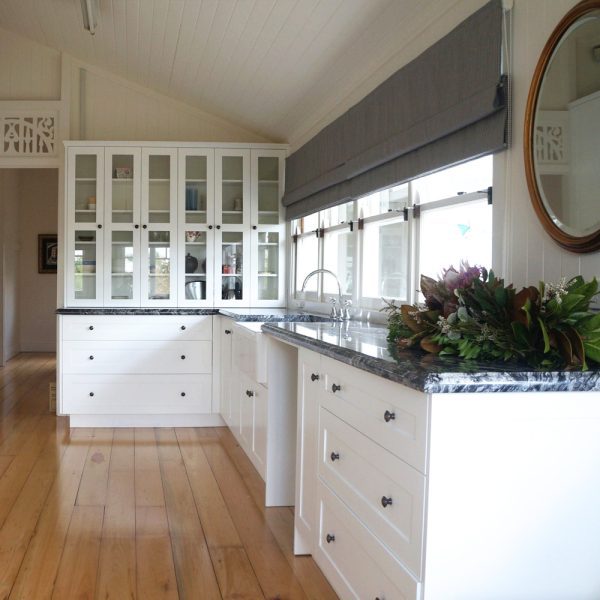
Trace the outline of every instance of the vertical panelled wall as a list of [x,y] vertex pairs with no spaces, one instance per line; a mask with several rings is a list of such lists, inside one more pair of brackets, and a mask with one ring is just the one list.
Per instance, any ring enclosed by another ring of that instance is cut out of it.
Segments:
[[517,285],[534,284],[541,280],[553,281],[579,274],[587,278],[600,277],[600,252],[581,255],[574,254],[562,249],[544,232],[532,208],[525,176],[523,153],[523,128],[526,103],[532,76],[544,44],[555,27],[568,10],[576,4],[578,0],[515,0],[513,15],[513,140],[512,147],[499,162],[504,161],[506,169],[499,187],[505,187],[505,218],[494,222],[495,236],[502,237],[504,247],[500,261],[494,261],[500,266],[507,280],[512,281]]

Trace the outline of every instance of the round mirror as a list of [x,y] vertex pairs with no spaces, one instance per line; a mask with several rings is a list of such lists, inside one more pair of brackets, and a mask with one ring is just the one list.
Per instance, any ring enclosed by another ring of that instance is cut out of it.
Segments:
[[544,48],[535,71],[527,102],[525,124],[525,161],[527,180],[534,208],[546,231],[563,247],[575,252],[590,252],[600,248],[600,0],[585,0],[574,7],[557,26]]

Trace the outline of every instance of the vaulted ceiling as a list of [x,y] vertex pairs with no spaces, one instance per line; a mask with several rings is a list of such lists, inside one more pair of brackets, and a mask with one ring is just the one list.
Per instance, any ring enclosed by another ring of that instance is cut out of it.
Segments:
[[99,20],[95,36],[83,30],[80,0],[0,0],[0,26],[152,89],[242,125],[276,141],[300,142],[306,139],[382,81],[419,49],[419,39],[427,40],[426,31],[437,23],[440,37],[460,20],[457,5],[481,6],[482,0],[99,0]]

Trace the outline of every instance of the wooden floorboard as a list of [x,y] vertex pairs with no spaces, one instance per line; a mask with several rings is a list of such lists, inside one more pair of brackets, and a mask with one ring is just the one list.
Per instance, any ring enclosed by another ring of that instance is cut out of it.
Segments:
[[264,508],[264,482],[226,428],[136,429],[68,429],[68,419],[48,413],[48,384],[55,380],[55,356],[48,354],[21,354],[0,368],[0,600],[67,600],[72,599],[119,600],[301,599],[328,600],[336,597],[312,558],[293,556],[293,510],[287,507]]

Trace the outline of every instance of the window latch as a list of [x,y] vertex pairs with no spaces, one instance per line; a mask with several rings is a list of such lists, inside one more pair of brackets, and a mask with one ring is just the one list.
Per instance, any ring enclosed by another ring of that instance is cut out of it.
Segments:
[[351,219],[348,224],[350,232],[353,232],[354,230],[354,223]]

